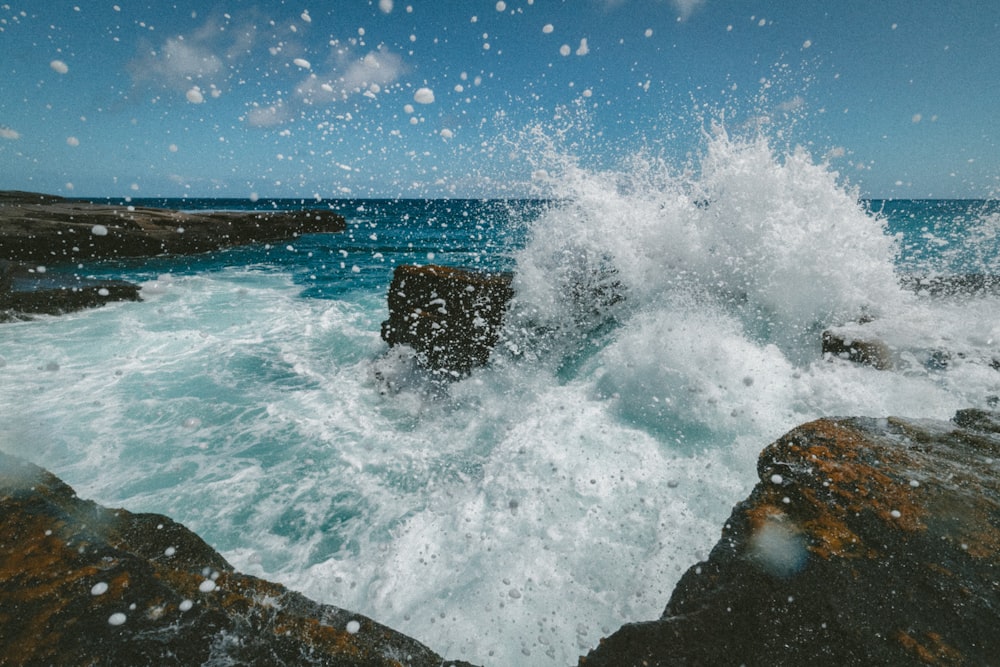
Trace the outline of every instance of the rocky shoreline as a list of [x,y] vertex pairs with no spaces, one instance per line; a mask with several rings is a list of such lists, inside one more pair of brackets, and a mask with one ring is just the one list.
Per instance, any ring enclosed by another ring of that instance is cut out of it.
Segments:
[[[949,421],[852,418],[818,420],[796,428],[762,451],[758,464],[759,481],[748,498],[735,507],[707,561],[693,565],[679,581],[660,619],[624,625],[578,662],[583,666],[770,665],[926,665],[989,665],[1000,655],[1000,582],[1000,414],[966,409]],[[164,516],[107,509],[79,498],[68,485],[39,467],[0,452],[0,664],[466,665],[443,659],[418,642],[357,613],[314,602],[279,585],[239,573],[195,534]]]
[[356,665],[373,667],[463,665],[445,661],[419,643],[364,616],[329,605],[321,605],[279,585],[239,573],[195,534],[164,516],[107,509],[77,497],[73,489],[43,469],[0,452],[0,665],[88,664],[97,665]]
[[[949,420],[830,418],[801,425],[762,450],[758,462],[759,481],[747,499],[736,505],[708,559],[691,566],[677,584],[660,618],[624,625],[578,661],[586,667],[744,664],[748,665],[997,664],[1000,638],[1000,413],[969,409]],[[164,516],[109,509],[79,498],[72,488],[42,468],[0,452],[0,664],[467,665],[445,660],[424,645],[373,620],[238,572],[196,534]],[[327,211],[286,214],[184,214],[173,211],[96,205],[27,193],[1,193],[0,198],[0,317],[63,312],[119,299],[139,299],[138,287],[113,281],[86,281],[45,269],[61,263],[169,253],[183,254],[343,228],[343,219]],[[489,274],[441,266],[399,266],[388,293],[389,316],[381,330],[388,345],[408,345],[431,372],[456,379],[489,362],[513,294],[510,274]],[[879,368],[892,368],[892,324],[864,321],[829,330],[823,337],[824,353]],[[978,292],[995,289],[994,281],[962,280],[961,288]],[[946,364],[949,358],[935,352],[923,364]],[[943,290],[940,281],[918,289]],[[981,361],[999,371],[1000,360]]]
[[345,218],[325,208],[294,211],[192,212],[133,206],[117,206],[70,200],[48,195],[16,192],[0,192],[0,259],[48,264],[162,255],[179,255],[209,252],[237,246],[286,240],[302,234],[340,232],[346,228]]
[[303,234],[340,232],[346,228],[345,218],[327,209],[263,212],[215,212],[197,213],[145,207],[106,205],[35,193],[0,191],[0,321],[23,319],[39,314],[58,314],[102,305],[114,301],[140,299],[138,286],[118,281],[83,280],[77,277],[45,275],[47,268],[58,265],[72,265],[87,261],[205,253],[243,245],[283,241]]

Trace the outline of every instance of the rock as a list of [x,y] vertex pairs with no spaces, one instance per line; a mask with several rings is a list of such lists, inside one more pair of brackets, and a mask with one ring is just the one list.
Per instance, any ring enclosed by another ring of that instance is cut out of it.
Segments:
[[659,620],[625,625],[579,662],[587,667],[646,665],[901,665],[905,664],[974,665],[998,664],[1000,633],[997,629],[1000,594],[1000,414],[965,409],[951,422],[861,418],[823,419],[798,427],[764,450],[758,461],[759,482],[747,500],[736,506],[708,560],[686,571]]
[[202,664],[428,666],[451,665],[418,642],[358,614],[314,602],[279,585],[239,573],[196,535],[164,516],[107,509],[77,497],[71,488],[45,470],[0,452],[0,665],[90,664],[95,665],[198,665]]
[[196,213],[141,207],[103,205],[29,193],[0,193],[0,258],[46,264],[75,262],[101,259],[209,252],[236,246],[285,240],[307,233],[342,232],[347,226],[342,216],[326,209],[291,211],[202,212]]
[[497,342],[505,311],[513,295],[512,276],[506,273],[487,273],[435,265],[422,266],[401,265],[396,268],[388,293],[389,319],[382,323],[382,337],[390,346],[407,345],[414,349],[427,367],[447,375],[459,377],[488,362],[491,351]]
[[822,354],[829,354],[861,364],[868,365],[880,370],[887,370],[893,367],[891,350],[884,342],[876,338],[867,339],[854,337],[849,333],[832,329],[822,332]]
[[[995,342],[996,319],[988,317],[973,319],[955,316],[952,304],[944,303],[933,307],[911,311],[905,317],[893,316],[863,320],[829,328],[822,333],[822,352],[881,370],[891,369],[904,373],[910,372],[941,371],[956,365],[992,367],[996,364],[998,349],[990,343]],[[990,312],[994,305],[991,300],[985,300],[979,307],[984,312]]]
[[140,286],[125,281],[89,279],[70,274],[43,273],[31,265],[0,260],[0,322],[27,319],[36,314],[56,315],[99,306],[116,301],[140,301]]

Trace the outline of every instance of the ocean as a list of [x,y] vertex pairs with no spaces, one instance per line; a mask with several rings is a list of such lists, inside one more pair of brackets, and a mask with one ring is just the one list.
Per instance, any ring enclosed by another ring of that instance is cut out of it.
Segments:
[[[903,416],[948,419],[958,408],[994,406],[1000,393],[1000,297],[988,290],[955,294],[932,289],[939,277],[1000,274],[1000,204],[996,201],[864,200],[830,168],[800,150],[776,150],[763,138],[740,139],[721,134],[710,138],[693,170],[639,158],[614,171],[589,171],[575,164],[541,173],[538,198],[518,200],[135,199],[117,203],[197,209],[333,208],[347,218],[348,231],[202,255],[45,267],[49,270],[140,282],[144,301],[0,326],[0,448],[52,470],[86,498],[135,512],[163,512],[194,530],[241,571],[278,581],[319,601],[357,611],[415,637],[443,655],[486,665],[568,665],[625,622],[657,618],[682,572],[708,554],[732,508],[756,483],[756,455],[791,427],[821,416]],[[406,262],[513,271],[516,295],[492,363],[455,382],[443,383],[422,371],[405,349],[389,350],[379,335],[393,268]],[[821,354],[823,330],[868,318],[893,351],[892,369],[880,370]],[[900,276],[915,276],[915,287],[900,289]]]

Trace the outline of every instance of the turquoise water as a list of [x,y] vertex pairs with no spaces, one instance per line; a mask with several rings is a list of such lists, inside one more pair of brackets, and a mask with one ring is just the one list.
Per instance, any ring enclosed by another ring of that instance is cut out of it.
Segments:
[[[827,169],[800,152],[777,153],[762,139],[712,138],[695,173],[648,163],[609,173],[552,165],[535,201],[294,201],[184,200],[128,202],[186,208],[334,207],[349,220],[348,232],[199,256],[46,268],[140,281],[144,300],[0,328],[0,448],[48,467],[87,497],[111,506],[168,514],[199,533],[241,570],[282,582],[318,600],[356,610],[418,638],[443,655],[489,665],[567,665],[624,622],[658,617],[680,573],[709,553],[730,510],[755,484],[755,457],[767,443],[799,423],[825,415],[950,417],[957,408],[986,407],[999,392],[997,297],[989,294],[936,298],[898,289],[898,274],[997,273],[997,202],[860,201]],[[422,373],[406,350],[388,350],[378,335],[394,265],[431,262],[515,271],[516,298],[492,365],[444,388]],[[895,369],[880,371],[821,356],[819,333],[862,316],[874,316],[897,353]],[[921,350],[961,349],[948,365],[924,363]]]

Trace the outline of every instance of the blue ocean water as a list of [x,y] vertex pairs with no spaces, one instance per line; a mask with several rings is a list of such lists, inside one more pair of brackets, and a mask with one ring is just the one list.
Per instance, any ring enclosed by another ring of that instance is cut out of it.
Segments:
[[[827,415],[949,417],[960,407],[987,407],[1000,393],[1000,318],[996,294],[935,295],[899,289],[899,277],[1000,273],[1000,205],[995,201],[862,201],[825,166],[799,151],[778,153],[762,139],[713,138],[694,173],[643,162],[613,173],[551,169],[534,200],[133,200],[121,203],[189,209],[332,208],[348,218],[348,231],[196,256],[46,267],[50,270],[139,281],[144,301],[3,326],[0,330],[0,448],[50,468],[85,496],[110,506],[167,514],[199,533],[241,570],[282,582],[316,599],[364,613],[416,637],[444,655],[489,665],[567,665],[624,622],[658,617],[681,573],[708,553],[731,509],[756,482],[755,458],[765,445],[800,422]],[[388,350],[379,335],[392,270],[401,263],[436,263],[514,271],[516,295],[494,363],[445,388],[422,373],[406,350]],[[870,316],[895,353],[893,370],[880,371],[820,354],[821,331]],[[947,363],[927,363],[927,351],[955,351]]]

